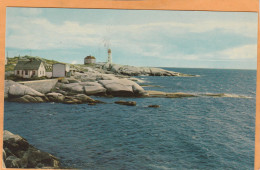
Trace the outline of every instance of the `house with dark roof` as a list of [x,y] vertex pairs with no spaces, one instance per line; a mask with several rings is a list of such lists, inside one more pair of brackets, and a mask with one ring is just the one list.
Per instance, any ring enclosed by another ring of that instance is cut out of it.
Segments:
[[85,57],[84,62],[84,64],[91,64],[96,62],[96,58],[94,56],[88,55],[90,56]]
[[17,77],[18,76],[25,78],[40,77],[46,76],[46,70],[43,61],[39,59],[33,58],[29,58],[31,59],[25,59],[19,60],[14,69],[14,73]]

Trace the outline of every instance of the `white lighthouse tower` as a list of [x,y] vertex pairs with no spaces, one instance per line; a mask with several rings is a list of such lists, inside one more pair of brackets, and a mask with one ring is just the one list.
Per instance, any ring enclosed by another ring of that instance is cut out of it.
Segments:
[[108,50],[108,64],[112,64],[112,53],[110,47]]

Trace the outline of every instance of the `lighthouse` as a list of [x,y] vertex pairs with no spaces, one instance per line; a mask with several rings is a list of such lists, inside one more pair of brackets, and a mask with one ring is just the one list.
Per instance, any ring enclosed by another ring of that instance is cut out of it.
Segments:
[[112,64],[112,53],[110,47],[108,50],[108,64]]

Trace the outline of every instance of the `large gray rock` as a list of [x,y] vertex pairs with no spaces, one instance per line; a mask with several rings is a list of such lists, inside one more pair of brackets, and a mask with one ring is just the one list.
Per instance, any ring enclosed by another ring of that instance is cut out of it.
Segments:
[[5,162],[6,158],[6,153],[3,149],[3,159]]
[[8,80],[6,81],[5,82],[5,98],[6,96],[9,97],[14,97],[27,95],[34,96],[39,96],[43,97],[45,95],[31,88],[20,84],[13,81]]
[[29,101],[31,103],[37,103],[44,102],[44,100],[40,97],[36,97],[28,95],[24,95],[22,98]]
[[127,85],[123,82],[118,79],[119,80],[100,80],[99,83],[101,84],[107,89],[107,93],[110,95],[117,96],[134,96],[134,91],[133,93],[132,85]]
[[18,135],[13,134],[10,132],[5,130],[4,132],[3,141],[3,145],[4,149],[6,152],[7,157],[4,163],[7,168],[44,168],[48,167],[50,169],[56,168],[60,168],[60,164],[58,159],[52,155],[48,153],[39,150],[34,147],[27,142],[27,140]]
[[85,94],[90,95],[104,95],[106,94],[106,90],[102,85],[97,82],[86,82],[81,84],[85,87],[84,88]]
[[114,96],[141,96],[145,94],[145,92],[143,88],[136,83],[130,80],[126,79],[115,79],[113,80],[100,80],[99,83],[103,85],[107,90],[108,94],[110,94]]
[[124,65],[123,66],[114,64],[111,67],[111,71],[115,72],[113,73],[118,73],[131,76],[136,76],[140,75],[142,70],[141,68],[132,66]]
[[76,94],[78,95],[70,96],[65,96],[63,103],[68,104],[77,104],[92,103],[102,103],[100,102],[95,100],[88,96],[84,94]]
[[102,74],[100,79],[103,80],[113,80],[117,79],[114,74]]
[[98,72],[96,72],[92,71],[94,72],[80,73],[76,72],[74,76],[74,78],[81,81],[82,82],[94,82],[98,80],[102,79],[102,74]]
[[99,80],[99,83],[103,85],[107,90],[107,93],[112,95],[115,96],[142,96],[146,95],[146,93],[144,89],[136,83],[130,80],[126,79],[115,79],[113,80]]
[[17,152],[22,150],[23,151],[27,150],[29,146],[29,144],[25,139],[18,135],[16,135],[6,130],[4,130],[3,138],[3,142],[4,148],[8,148],[11,152],[12,153],[16,156],[17,156]]
[[30,81],[18,82],[21,84],[29,87],[39,92],[44,94],[47,93],[51,92],[54,88],[58,81],[58,79],[48,79],[46,80],[40,80]]
[[55,92],[46,94],[47,98],[48,96],[49,101],[54,102],[59,102],[59,103],[64,101],[65,96],[64,95],[59,93],[53,93]]
[[43,97],[32,96],[28,95],[25,95],[21,97],[14,97],[7,99],[12,102],[28,103],[40,103],[48,101],[49,100],[46,100],[45,96]]
[[[194,75],[189,75],[176,72],[164,70],[164,69],[148,67],[137,67],[125,65],[122,65],[112,64],[110,70],[111,71],[114,73],[126,75],[131,76],[147,75],[150,76],[192,76]],[[104,67],[104,69],[109,69],[105,67]]]
[[11,80],[5,80],[4,94],[4,99],[8,98],[8,94],[11,84],[12,86],[15,82]]
[[84,93],[84,89],[82,85],[79,84],[81,83],[71,83],[69,84],[65,84],[61,85],[61,88],[66,91],[74,93]]
[[87,103],[85,102],[90,103],[94,103],[95,101],[95,100],[88,96],[83,94],[78,94],[74,96],[74,98],[82,102],[83,103]]
[[10,156],[6,159],[5,164],[7,168],[23,168],[22,165],[21,159],[18,158],[14,156]]

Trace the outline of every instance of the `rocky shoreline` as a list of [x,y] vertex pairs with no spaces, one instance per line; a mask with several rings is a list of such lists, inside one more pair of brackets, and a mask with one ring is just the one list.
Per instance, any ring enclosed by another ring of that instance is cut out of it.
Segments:
[[29,144],[27,140],[20,136],[12,133],[6,130],[4,130],[3,139],[3,168],[30,168],[51,169],[61,169],[60,163],[59,159],[52,155],[46,152],[39,150],[33,146]]
[[[140,98],[146,98],[151,97],[162,98],[205,97],[223,97],[246,98],[250,98],[246,96],[221,93],[213,94],[214,93],[196,94],[177,92],[147,91],[138,83],[145,83],[141,80],[130,76],[138,76],[142,75],[149,76],[177,76],[194,77],[194,75],[190,75],[168,71],[157,68],[138,68],[130,66],[123,66],[113,65],[109,68],[96,69],[88,67],[85,67],[84,71],[77,72],[69,78],[64,78],[52,79],[50,83],[46,82],[45,80],[33,81],[33,83],[29,83],[15,82],[11,80],[5,80],[4,99],[11,102],[34,103],[38,103],[51,102],[69,104],[84,104],[93,105],[105,103],[89,96],[115,97]],[[60,168],[60,162],[57,158],[50,154],[37,149],[28,143],[25,139],[18,135],[15,135],[8,131],[4,131],[4,136],[3,165],[9,168],[46,168],[55,169]],[[135,106],[138,104],[134,101],[128,101],[120,100],[113,102],[116,104],[130,106]],[[155,103],[146,106],[152,108],[159,108],[160,106]],[[41,91],[38,89],[45,89]],[[51,84],[48,86],[45,84]]]
[[52,102],[62,103],[69,104],[76,104],[87,103],[91,105],[103,102],[92,99],[90,96],[119,97],[149,97],[149,92],[145,91],[138,83],[143,82],[139,79],[131,77],[136,75],[157,76],[194,76],[165,70],[158,68],[139,67],[127,66],[122,66],[113,64],[109,66],[103,64],[102,68],[84,67],[82,68],[84,71],[77,72],[69,78],[59,78],[58,81],[47,82],[50,86],[46,86],[46,82],[43,82],[45,80],[31,81],[33,83],[23,82],[15,82],[11,80],[5,80],[5,87],[4,94],[5,100],[13,102],[33,103]]
[[[172,98],[195,97],[201,97],[205,96],[214,97],[228,97],[247,98],[246,96],[227,94],[222,93],[216,94],[207,93],[205,94],[194,94],[178,92],[174,92],[148,91],[144,90],[143,87],[138,84],[138,82],[142,83],[142,80],[135,78],[122,75],[101,73],[92,69],[87,72],[76,72],[75,75],[69,78],[64,78],[52,79],[56,83],[49,83],[53,85],[47,87],[45,83],[42,82],[46,80],[33,81],[34,86],[30,87],[30,83],[23,83],[15,82],[11,80],[5,80],[5,84],[4,95],[5,100],[12,102],[33,103],[54,102],[58,103],[71,104],[81,104],[86,103],[90,105],[95,105],[103,102],[92,98],[89,96],[116,97],[126,97],[130,98],[143,97],[141,98],[149,97]],[[40,92],[36,90],[43,88],[45,93]]]
[[106,64],[99,67],[103,69],[103,70],[110,71],[114,74],[117,74],[129,76],[170,76],[189,77],[194,77],[198,75],[182,74],[184,73],[182,73],[170,71],[164,69],[151,67],[138,67],[126,65],[111,64],[111,65]]

